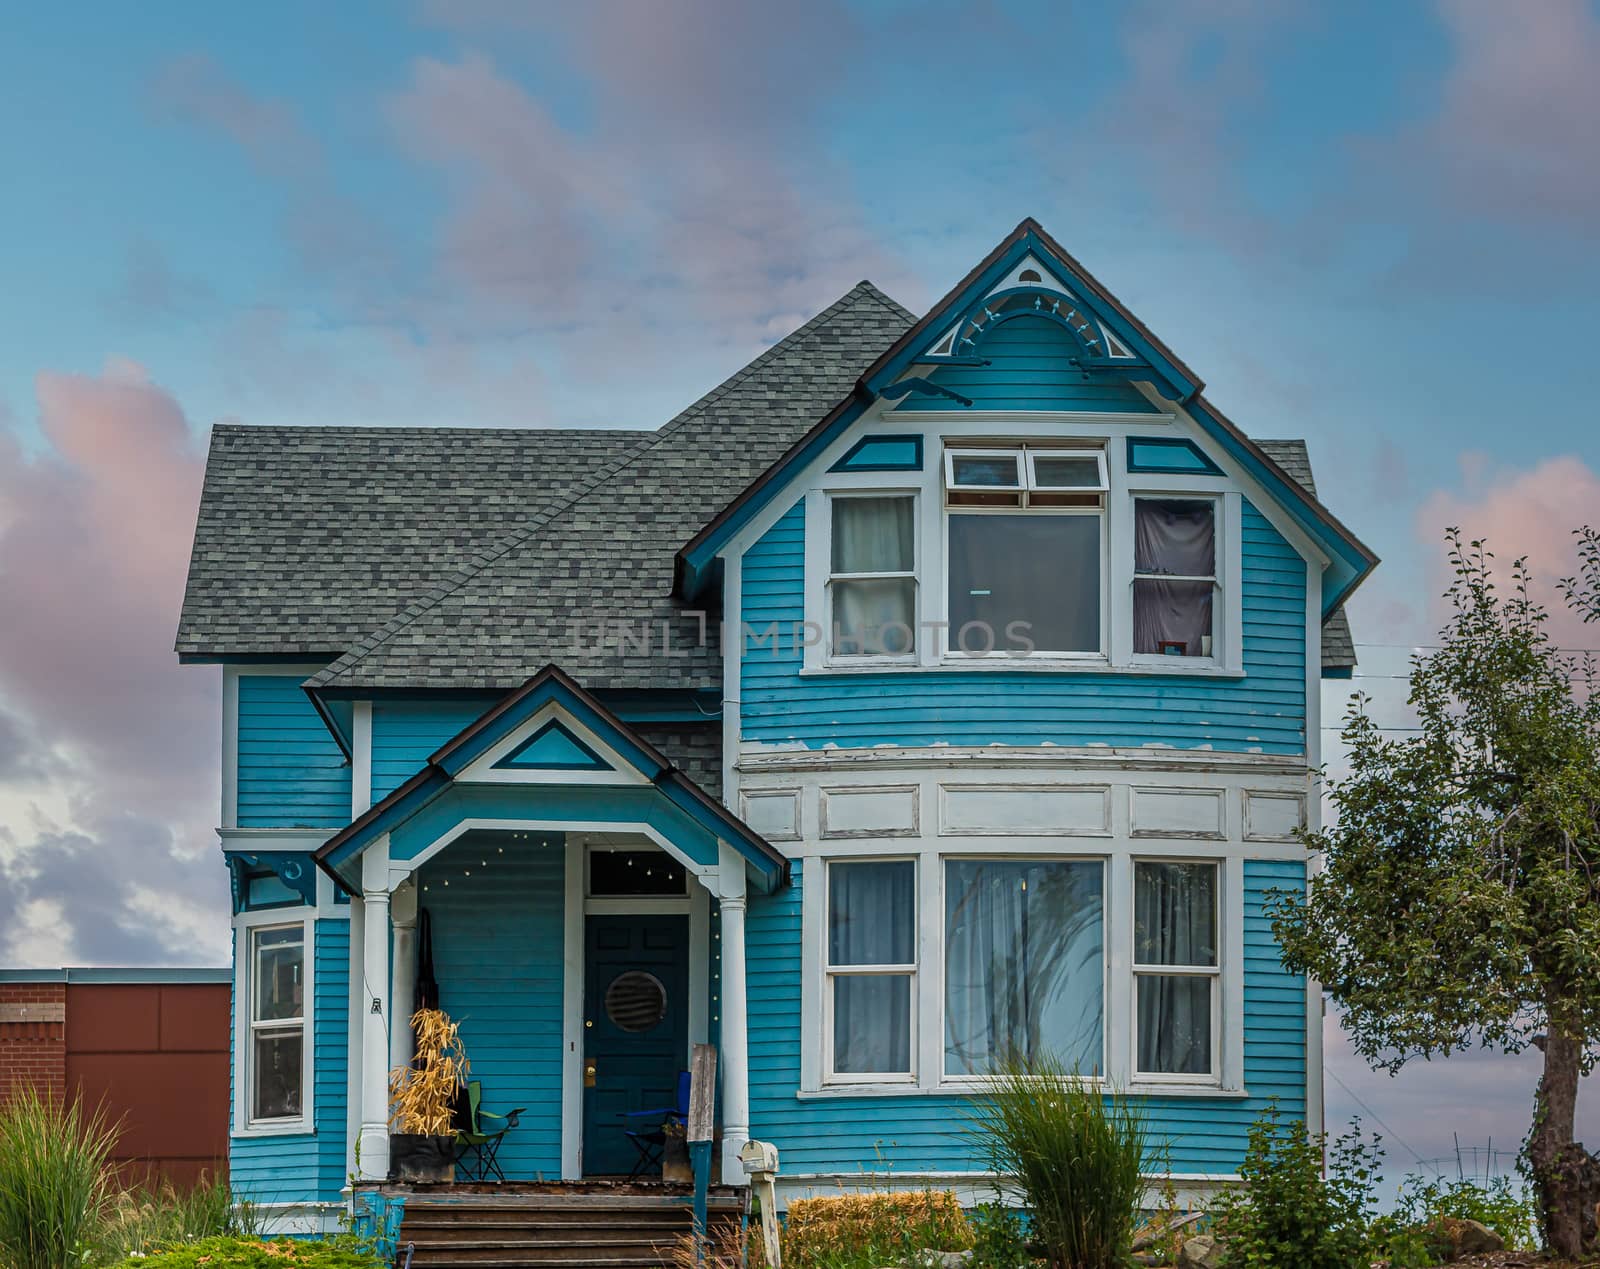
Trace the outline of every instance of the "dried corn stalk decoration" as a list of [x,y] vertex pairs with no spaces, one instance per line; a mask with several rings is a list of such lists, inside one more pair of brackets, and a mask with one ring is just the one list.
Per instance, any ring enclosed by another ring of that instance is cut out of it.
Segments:
[[420,1009],[409,1019],[416,1039],[414,1062],[395,1068],[390,1072],[391,1126],[396,1132],[413,1135],[444,1136],[453,1134],[455,1107],[459,1091],[469,1075],[469,1065],[459,1034],[459,1025],[438,1009]]

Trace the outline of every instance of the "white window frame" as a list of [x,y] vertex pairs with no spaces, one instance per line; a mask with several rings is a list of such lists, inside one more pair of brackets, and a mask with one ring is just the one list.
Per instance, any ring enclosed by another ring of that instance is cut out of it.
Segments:
[[1082,1076],[1085,1083],[1107,1085],[1111,1044],[1110,994],[1112,990],[1111,963],[1113,928],[1110,860],[1103,854],[1086,853],[995,851],[967,851],[942,852],[937,856],[939,904],[935,937],[939,951],[939,980],[937,986],[941,1003],[938,1020],[938,1085],[944,1092],[989,1088],[996,1082],[995,1077],[978,1074],[952,1074],[945,1069],[948,984],[948,932],[946,927],[948,904],[948,864],[954,862],[1017,863],[1095,863],[1101,868],[1102,952],[1101,1045],[1099,1057],[1092,1074]]
[[[919,1081],[919,1038],[921,1033],[919,999],[921,982],[920,959],[924,922],[921,875],[924,863],[918,854],[887,854],[881,855],[836,857],[822,860],[822,935],[820,948],[822,1040],[821,1071],[823,1085],[917,1085]],[[830,919],[831,915],[831,869],[837,864],[912,863],[914,915],[913,961],[903,964],[833,966],[831,959]],[[834,1025],[834,985],[838,977],[909,977],[908,1072],[836,1072],[834,1068],[835,1048]]]
[[[1229,1024],[1223,1015],[1224,1003],[1223,978],[1227,933],[1224,927],[1228,870],[1221,858],[1163,855],[1133,855],[1127,924],[1129,975],[1129,1023],[1130,1049],[1127,1066],[1136,1085],[1164,1085],[1221,1087],[1223,1083],[1222,1061],[1223,1057],[1222,1034]],[[1138,868],[1143,864],[1177,864],[1213,867],[1215,879],[1213,887],[1215,964],[1211,966],[1186,966],[1160,965],[1138,962],[1136,916]],[[1210,1071],[1202,1073],[1145,1072],[1139,1069],[1138,998],[1139,980],[1144,977],[1204,977],[1210,979]]]
[[[1136,664],[1218,667],[1228,663],[1224,638],[1228,625],[1230,593],[1224,589],[1224,577],[1232,535],[1225,532],[1225,514],[1227,499],[1219,492],[1164,492],[1130,490],[1128,505],[1129,558],[1132,562],[1127,594],[1127,627],[1131,661]],[[1210,581],[1212,585],[1211,629],[1211,654],[1181,657],[1158,653],[1133,652],[1133,631],[1134,591],[1139,580]],[[1213,574],[1209,577],[1138,572],[1137,549],[1133,537],[1137,520],[1137,503],[1141,500],[1203,502],[1211,504],[1213,517]]]
[[[304,908],[244,912],[235,918],[234,986],[233,1137],[297,1135],[314,1132],[315,1078],[315,909]],[[262,1119],[253,1118],[255,1069],[254,1036],[258,1030],[290,1030],[283,1022],[257,1024],[253,1016],[256,975],[256,936],[263,931],[298,927],[301,931],[303,954],[303,1006],[299,1026],[302,1037],[301,1112],[296,1116]]]
[[[1109,494],[1109,484],[1106,454],[1104,447],[1089,449],[1056,448],[1034,445],[1024,446],[1027,470],[1027,488],[1031,491],[1088,494],[1092,493]],[[1036,461],[1041,457],[1056,459],[1070,459],[1095,460],[1098,470],[1098,484],[1093,486],[1050,485],[1043,483],[1037,475]]]
[[[853,489],[827,489],[823,503],[825,509],[823,597],[823,629],[820,635],[824,662],[831,666],[904,666],[918,664],[920,645],[922,539],[919,493],[915,490],[899,488],[883,489]],[[833,569],[833,511],[836,500],[865,499],[904,499],[910,502],[913,537],[912,569],[895,571],[835,573]],[[858,581],[908,578],[912,583],[911,647],[903,653],[836,652],[833,647],[834,619],[834,583],[840,581]]]
[[[1021,492],[1029,487],[1028,468],[1024,460],[1025,452],[1021,446],[989,448],[969,447],[947,444],[944,449],[944,476],[945,488],[950,491],[987,493],[1006,492]],[[1008,458],[1013,461],[1016,475],[1016,483],[1008,485],[968,485],[958,483],[955,476],[955,459],[959,458]]]

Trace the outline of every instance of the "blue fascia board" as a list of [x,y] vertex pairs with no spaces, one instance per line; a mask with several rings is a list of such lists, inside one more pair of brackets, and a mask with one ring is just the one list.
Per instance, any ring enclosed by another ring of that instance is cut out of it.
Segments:
[[1325,680],[1352,680],[1354,676],[1354,667],[1348,666],[1337,666],[1335,667],[1324,667],[1321,672],[1321,678]]
[[[1028,255],[1034,255],[1056,272],[1103,328],[1108,328],[1146,364],[1147,375],[1153,369],[1157,377],[1169,387],[1173,400],[1186,401],[1203,387],[1184,374],[1111,308],[1098,302],[1093,289],[1029,230],[993,264],[942,307],[928,323],[935,339],[941,337],[946,326],[964,315]],[[864,384],[873,394],[917,363],[925,349],[909,345]]]
[[596,712],[585,702],[568,692],[558,683],[551,681],[538,691],[529,694],[473,735],[468,742],[429,760],[452,779],[478,758],[522,725],[527,719],[552,702],[556,703],[648,778],[653,779],[662,769],[660,763],[611,722]]
[[424,768],[409,784],[409,788],[402,787],[402,795],[380,809],[378,814],[339,845],[338,849],[319,860],[324,867],[337,870],[358,856],[377,838],[406,822],[452,786],[452,779],[436,768]]

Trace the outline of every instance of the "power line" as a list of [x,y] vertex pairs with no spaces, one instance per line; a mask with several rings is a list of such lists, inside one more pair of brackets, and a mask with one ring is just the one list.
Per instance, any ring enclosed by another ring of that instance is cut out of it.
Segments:
[[1443,1177],[1442,1171],[1424,1158],[1380,1117],[1376,1111],[1357,1094],[1329,1067],[1324,1064],[1324,1071],[1336,1083],[1364,1110],[1370,1115],[1375,1123],[1388,1132],[1392,1139],[1406,1150],[1420,1166],[1432,1169],[1437,1176]]

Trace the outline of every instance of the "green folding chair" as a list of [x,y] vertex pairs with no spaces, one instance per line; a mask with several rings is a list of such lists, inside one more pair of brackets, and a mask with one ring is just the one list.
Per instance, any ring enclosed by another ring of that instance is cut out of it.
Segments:
[[481,1104],[482,1093],[480,1080],[471,1080],[466,1085],[467,1130],[457,1132],[457,1163],[463,1170],[465,1180],[505,1182],[505,1177],[496,1159],[501,1142],[508,1131],[518,1125],[523,1108],[516,1108],[504,1114],[483,1111]]

